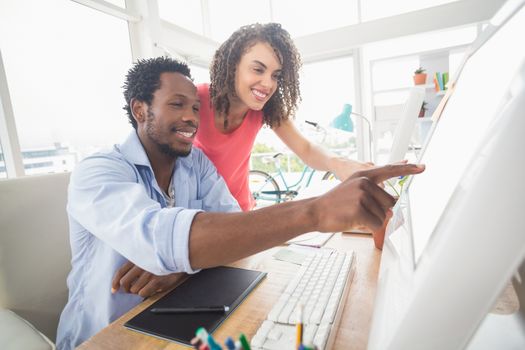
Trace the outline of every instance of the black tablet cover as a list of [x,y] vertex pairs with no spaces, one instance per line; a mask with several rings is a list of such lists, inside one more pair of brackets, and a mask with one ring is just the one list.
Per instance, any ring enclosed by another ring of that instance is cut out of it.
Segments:
[[[200,271],[199,273],[192,275],[184,282],[146,309],[123,325],[126,327],[144,333],[188,345],[199,327],[204,327],[210,334],[225,320],[260,281],[265,277],[267,273],[251,270],[228,267],[218,267]],[[216,313],[176,314],[155,314],[149,311],[153,308],[166,307],[218,306],[223,305],[229,306],[230,310],[224,314]]]

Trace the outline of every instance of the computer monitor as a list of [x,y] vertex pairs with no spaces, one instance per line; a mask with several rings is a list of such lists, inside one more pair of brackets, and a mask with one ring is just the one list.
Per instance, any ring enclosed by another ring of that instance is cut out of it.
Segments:
[[[421,154],[420,162],[426,164],[426,171],[409,180],[394,210],[394,216],[389,223],[382,255],[374,313],[369,338],[369,349],[453,349],[476,348],[490,340],[495,348],[525,348],[525,305],[521,305],[518,314],[496,319],[488,314],[501,292],[524,261],[525,255],[525,157],[521,154],[525,149],[525,82],[525,46],[521,42],[525,27],[525,0],[507,2],[468,51],[461,73],[454,83],[454,91],[441,113]],[[525,301],[525,288],[518,288],[519,299]],[[521,276],[525,279],[525,269],[522,265]],[[511,334],[497,331],[511,329]]]

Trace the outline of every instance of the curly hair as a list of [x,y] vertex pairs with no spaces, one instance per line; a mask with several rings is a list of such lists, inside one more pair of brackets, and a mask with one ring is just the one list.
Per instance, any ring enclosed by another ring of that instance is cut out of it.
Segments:
[[186,64],[167,57],[155,57],[157,58],[139,59],[127,73],[123,88],[126,104],[123,108],[127,113],[129,121],[136,130],[137,128],[137,123],[133,116],[131,109],[131,103],[132,99],[145,102],[150,105],[153,99],[153,95],[156,90],[160,88],[160,75],[165,72],[173,72],[180,73],[188,78],[192,79],[189,68]]
[[[301,66],[300,56],[288,32],[277,23],[255,24],[243,26],[233,33],[216,51],[211,64],[210,73],[210,96],[212,105],[220,113],[228,114],[230,106],[229,96],[236,96],[235,89],[235,76],[238,65],[243,54],[254,45],[260,42],[268,43],[272,47],[282,66],[282,72],[278,80],[277,90],[263,107],[263,122],[271,127],[280,125],[281,121],[286,120],[293,116],[301,99],[299,85],[299,70]],[[225,128],[228,123],[225,119]]]

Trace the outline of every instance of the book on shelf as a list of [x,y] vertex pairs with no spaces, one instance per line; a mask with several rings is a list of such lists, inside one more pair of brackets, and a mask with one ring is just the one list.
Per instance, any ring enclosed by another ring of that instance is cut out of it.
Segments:
[[449,78],[449,73],[447,72],[442,73],[440,72],[435,72],[434,75],[433,79],[436,92],[437,91],[442,91],[447,89],[447,85]]
[[446,90],[448,85],[449,78],[449,74],[448,72],[444,72],[443,74],[442,72],[443,81],[443,85],[444,89],[442,90]]

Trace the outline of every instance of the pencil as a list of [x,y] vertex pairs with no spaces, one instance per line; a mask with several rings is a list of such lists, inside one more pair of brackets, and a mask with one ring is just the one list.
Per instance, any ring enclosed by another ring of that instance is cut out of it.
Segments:
[[239,337],[239,340],[242,346],[242,349],[245,350],[251,350],[250,346],[246,337],[242,332]]
[[303,307],[304,306],[300,305],[298,307],[298,321],[296,327],[296,350],[297,348],[298,350],[302,343],[303,333],[303,321],[302,319]]

